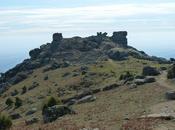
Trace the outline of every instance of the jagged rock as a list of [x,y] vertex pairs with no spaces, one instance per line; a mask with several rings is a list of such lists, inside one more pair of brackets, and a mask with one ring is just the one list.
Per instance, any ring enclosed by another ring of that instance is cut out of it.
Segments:
[[167,99],[170,100],[175,100],[175,91],[167,91],[169,92],[165,92],[167,93],[165,94]]
[[63,38],[62,33],[54,33],[53,36],[53,42],[60,42]]
[[31,58],[32,59],[36,59],[39,55],[41,52],[42,51],[38,48],[34,49],[29,52],[29,54]]
[[68,114],[74,114],[75,113],[72,109],[67,106],[63,105],[54,105],[56,106],[49,107],[45,110],[43,112],[43,119],[45,123],[52,122],[59,118],[60,117],[61,117]]
[[51,47],[51,51],[55,51],[59,48],[58,47],[62,40],[63,39],[62,34],[63,33],[54,33],[53,36],[53,40],[50,47]]
[[38,122],[40,120],[38,118],[34,117],[33,118],[25,120],[25,124],[27,125],[31,125]]
[[113,32],[113,36],[111,37],[113,41],[119,45],[119,47],[127,47],[127,40],[126,35],[127,37],[127,32],[125,31],[120,31],[118,32]]
[[106,32],[102,33],[103,32],[97,32],[97,36],[92,36],[88,37],[88,41],[89,39],[90,41],[98,43],[96,46],[96,47],[100,45],[98,44],[101,44],[103,40],[104,42],[107,37],[107,33]]
[[10,115],[10,117],[13,121],[14,120],[21,118],[21,115],[18,113],[14,113]]
[[156,76],[160,74],[160,73],[156,68],[148,66],[145,66],[143,69],[142,75],[143,74],[145,76]]

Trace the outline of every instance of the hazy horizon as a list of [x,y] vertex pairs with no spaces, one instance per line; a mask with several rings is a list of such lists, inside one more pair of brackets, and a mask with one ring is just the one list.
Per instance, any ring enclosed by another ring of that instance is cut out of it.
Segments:
[[156,1],[146,0],[141,1],[135,0],[127,0],[123,2],[122,0],[87,0],[86,2],[70,0],[38,0],[36,1],[32,0],[28,1],[26,0],[22,1],[18,0],[8,0],[0,3],[0,40],[0,72],[3,72],[14,66],[22,61],[26,58],[28,58],[28,52],[32,49],[51,41],[52,34],[55,32],[62,32],[64,37],[81,36],[83,37],[96,34],[96,32],[107,32],[110,36],[113,31],[117,31],[124,30],[128,31],[128,44],[151,55],[153,55],[168,58],[175,57],[175,52],[173,46],[175,42],[175,2],[172,0],[154,0]]

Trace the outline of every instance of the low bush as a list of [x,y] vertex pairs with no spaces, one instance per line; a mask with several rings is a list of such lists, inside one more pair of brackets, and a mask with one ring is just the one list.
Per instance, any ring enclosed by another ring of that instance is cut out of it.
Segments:
[[21,106],[22,106],[22,100],[20,98],[16,97],[15,102],[15,107],[17,108]]
[[52,97],[48,97],[43,103],[42,107],[42,111],[43,111],[49,107],[51,107],[55,105],[59,105],[62,104],[61,100],[58,99],[58,98],[51,96]]
[[175,64],[173,64],[168,70],[167,77],[168,79],[172,79],[175,78]]
[[14,103],[12,99],[11,98],[7,98],[6,102],[4,103],[9,107],[11,107],[13,104]]
[[11,121],[10,117],[6,116],[7,115],[0,114],[0,130],[5,130],[9,129],[12,125],[12,119]]
[[134,76],[128,71],[126,71],[126,72],[120,75],[119,80],[133,80],[134,78]]

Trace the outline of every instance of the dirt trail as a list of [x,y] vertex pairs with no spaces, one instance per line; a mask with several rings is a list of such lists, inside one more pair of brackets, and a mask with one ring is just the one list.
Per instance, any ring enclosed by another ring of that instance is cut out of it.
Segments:
[[168,82],[167,77],[166,78],[167,73],[168,72],[164,71],[160,74],[162,75],[159,75],[156,79],[159,84],[163,87],[167,88],[171,90],[175,90],[175,84],[174,84],[170,82]]

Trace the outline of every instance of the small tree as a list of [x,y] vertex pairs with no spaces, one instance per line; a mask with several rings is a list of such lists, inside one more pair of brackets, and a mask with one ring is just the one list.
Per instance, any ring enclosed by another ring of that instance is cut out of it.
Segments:
[[8,116],[0,114],[0,130],[5,130],[9,129],[12,125],[12,121],[11,120]]
[[22,100],[20,98],[16,97],[15,102],[15,107],[17,108],[21,106],[22,106]]
[[5,103],[8,107],[11,107],[13,104],[14,103],[12,99],[10,98],[8,98]]

